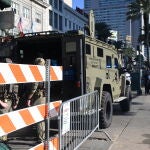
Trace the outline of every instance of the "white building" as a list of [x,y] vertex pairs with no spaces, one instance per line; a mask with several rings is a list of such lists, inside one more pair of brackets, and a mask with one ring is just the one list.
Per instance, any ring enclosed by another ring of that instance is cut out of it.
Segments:
[[48,30],[48,19],[45,19],[49,17],[48,14],[48,10],[49,4],[43,1],[33,0],[34,1],[27,0],[21,1],[23,0],[12,0],[12,4],[10,9],[14,10],[15,12],[15,26],[13,30],[13,33],[16,34],[18,33],[20,29],[19,25],[21,25],[24,33],[33,32],[45,31]]
[[85,13],[81,10],[82,12],[77,11],[73,9],[67,5],[64,5],[64,29],[63,31],[65,32],[69,30],[82,30],[83,32],[85,24],[88,24],[88,19]]
[[64,32],[68,30],[72,30],[81,29],[83,30],[84,25],[88,23],[88,19],[85,15],[78,12],[70,7],[72,5],[72,1],[54,0],[23,0],[12,0],[12,4],[10,8],[4,10],[14,10],[15,12],[15,19],[14,28],[9,32],[12,34],[18,34],[20,31],[24,33],[36,32],[47,31],[55,31]]
[[[51,3],[49,11],[49,29],[51,30],[55,30],[61,32],[65,32],[69,30],[79,30],[77,29],[83,30],[84,25],[88,23],[88,18],[83,14],[85,13],[80,13],[73,9],[68,4],[64,3],[60,0],[51,0],[52,3]],[[58,1],[58,3],[55,2]]]

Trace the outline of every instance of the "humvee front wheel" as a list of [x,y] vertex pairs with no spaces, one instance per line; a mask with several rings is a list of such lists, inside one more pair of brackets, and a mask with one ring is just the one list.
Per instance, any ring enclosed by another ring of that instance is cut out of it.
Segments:
[[127,112],[130,111],[131,107],[131,101],[132,97],[131,94],[131,87],[127,85],[125,93],[125,95],[127,98],[120,102],[120,107],[123,112]]
[[102,129],[109,127],[111,125],[112,119],[113,109],[112,104],[112,100],[111,96],[109,92],[103,91],[102,96],[101,105],[102,109],[99,113],[99,127]]

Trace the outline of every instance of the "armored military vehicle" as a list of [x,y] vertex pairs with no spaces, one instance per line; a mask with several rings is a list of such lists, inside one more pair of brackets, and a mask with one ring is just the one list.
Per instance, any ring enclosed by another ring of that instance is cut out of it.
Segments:
[[17,63],[23,63],[32,64],[36,57],[42,57],[45,59],[50,59],[52,65],[58,65],[63,66],[63,81],[56,82],[52,83],[51,88],[52,92],[51,96],[53,100],[61,99],[64,101],[90,92],[95,90],[99,91],[100,102],[101,108],[99,112],[100,128],[106,128],[110,126],[112,120],[113,106],[114,102],[120,103],[121,109],[124,111],[129,111],[131,104],[131,94],[130,81],[126,79],[125,74],[121,66],[122,59],[121,58],[121,53],[112,45],[102,42],[95,38],[94,33],[94,27],[89,35],[82,32],[76,31],[72,31],[65,33],[60,33],[52,31],[27,34],[24,35],[24,37],[20,37],[16,39],[16,44],[14,48],[14,59],[16,59]]

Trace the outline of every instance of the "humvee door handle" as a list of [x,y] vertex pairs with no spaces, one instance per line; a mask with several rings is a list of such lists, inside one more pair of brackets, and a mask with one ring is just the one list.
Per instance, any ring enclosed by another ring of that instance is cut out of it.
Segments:
[[106,79],[110,79],[110,74],[108,73],[110,72],[106,73]]
[[115,75],[115,79],[113,80],[118,80],[118,75],[116,71]]

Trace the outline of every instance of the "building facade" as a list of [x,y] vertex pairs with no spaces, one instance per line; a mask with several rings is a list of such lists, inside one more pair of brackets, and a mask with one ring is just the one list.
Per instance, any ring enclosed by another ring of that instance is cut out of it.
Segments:
[[15,19],[14,23],[13,34],[17,34],[19,32],[27,33],[32,32],[37,32],[44,31],[48,30],[48,22],[46,18],[48,18],[48,10],[49,4],[44,1],[40,1],[32,0],[34,1],[27,0],[21,1],[23,0],[12,0],[11,8],[8,9],[15,11]]
[[68,30],[77,30],[79,29],[83,30],[84,25],[88,23],[88,18],[84,16],[86,15],[80,13],[73,9],[68,5],[72,4],[72,1],[56,0],[23,0],[25,1],[19,0],[12,0],[12,2],[11,7],[3,10],[3,11],[8,10],[13,10],[15,14],[14,28],[10,30],[9,31],[10,34],[16,35],[20,32],[27,33],[36,32],[49,31],[53,31],[64,32]]
[[[61,32],[65,32],[69,30],[83,30],[84,26],[84,25],[88,23],[88,19],[84,14],[80,13],[77,11],[73,9],[69,6],[67,2],[64,2],[60,0],[51,0],[50,6],[49,9],[49,30],[53,30]],[[55,2],[58,1],[58,3]]]
[[84,31],[84,29],[85,23],[87,26],[88,22],[88,16],[82,11],[78,11],[78,9],[75,10],[70,7],[67,5],[65,5],[64,8],[64,32],[68,31],[69,30],[80,30]]

